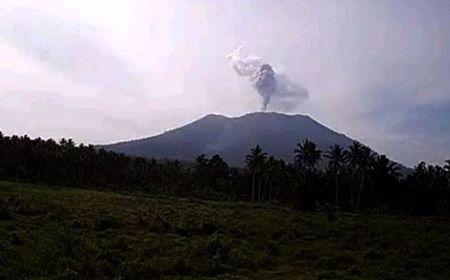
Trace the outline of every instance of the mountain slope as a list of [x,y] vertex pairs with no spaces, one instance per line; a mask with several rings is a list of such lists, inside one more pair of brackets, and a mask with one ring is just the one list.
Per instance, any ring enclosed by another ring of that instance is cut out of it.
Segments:
[[176,159],[190,161],[202,153],[208,156],[219,154],[231,165],[242,165],[249,150],[257,144],[261,145],[266,152],[276,157],[291,161],[293,157],[293,151],[297,143],[307,138],[316,143],[320,149],[327,150],[331,144],[338,144],[344,147],[349,146],[353,140],[332,130],[317,122],[308,116],[300,115],[290,115],[275,113],[252,113],[240,117],[230,118],[219,115],[209,115],[182,127],[148,138],[102,146],[106,149],[127,154],[158,158]]

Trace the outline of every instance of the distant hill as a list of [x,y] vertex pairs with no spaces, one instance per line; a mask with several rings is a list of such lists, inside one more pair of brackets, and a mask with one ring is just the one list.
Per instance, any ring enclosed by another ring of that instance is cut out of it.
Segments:
[[159,135],[142,139],[102,146],[105,149],[126,154],[164,159],[178,159],[184,161],[191,161],[200,154],[211,156],[219,153],[230,165],[242,165],[249,150],[257,144],[261,145],[266,152],[278,158],[282,158],[288,161],[292,161],[293,153],[297,143],[307,138],[316,143],[320,149],[327,150],[330,145],[337,144],[347,148],[353,140],[343,134],[337,133],[314,120],[308,116],[300,115],[289,115],[277,113],[251,113],[240,117],[230,118],[220,115],[208,115],[194,122]]

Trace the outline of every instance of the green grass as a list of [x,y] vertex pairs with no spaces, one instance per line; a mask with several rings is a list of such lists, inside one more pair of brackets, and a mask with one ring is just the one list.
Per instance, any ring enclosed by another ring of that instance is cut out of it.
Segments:
[[329,222],[323,213],[300,213],[288,209],[237,203],[223,203],[195,200],[158,197],[135,194],[128,195],[115,193],[0,182],[0,279],[224,279],[450,279],[450,219],[347,215],[339,213],[337,221]]

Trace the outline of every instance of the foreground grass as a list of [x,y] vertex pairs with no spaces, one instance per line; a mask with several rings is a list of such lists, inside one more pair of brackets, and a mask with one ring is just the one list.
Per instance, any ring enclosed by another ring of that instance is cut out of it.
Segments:
[[450,220],[434,218],[411,218],[345,215],[341,214],[335,222],[329,222],[323,214],[298,213],[287,209],[280,209],[237,203],[222,203],[183,199],[143,196],[0,182],[0,279],[234,279],[450,279]]

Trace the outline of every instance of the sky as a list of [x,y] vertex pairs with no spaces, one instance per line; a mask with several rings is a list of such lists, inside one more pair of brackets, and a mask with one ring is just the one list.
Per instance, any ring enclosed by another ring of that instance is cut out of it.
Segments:
[[[260,97],[245,78],[236,76],[225,56],[240,45],[247,55],[258,55],[307,91],[309,96],[285,113],[308,115],[330,128],[358,140],[393,159],[412,167],[419,161],[440,164],[450,157],[450,1],[398,0],[394,1],[350,0],[278,0],[202,0],[125,0],[0,0],[0,130],[5,134],[26,134],[32,137],[72,138],[77,142],[100,144],[150,136],[184,125],[209,113],[237,116],[261,110]],[[270,110],[285,112],[282,108],[268,106]]]

